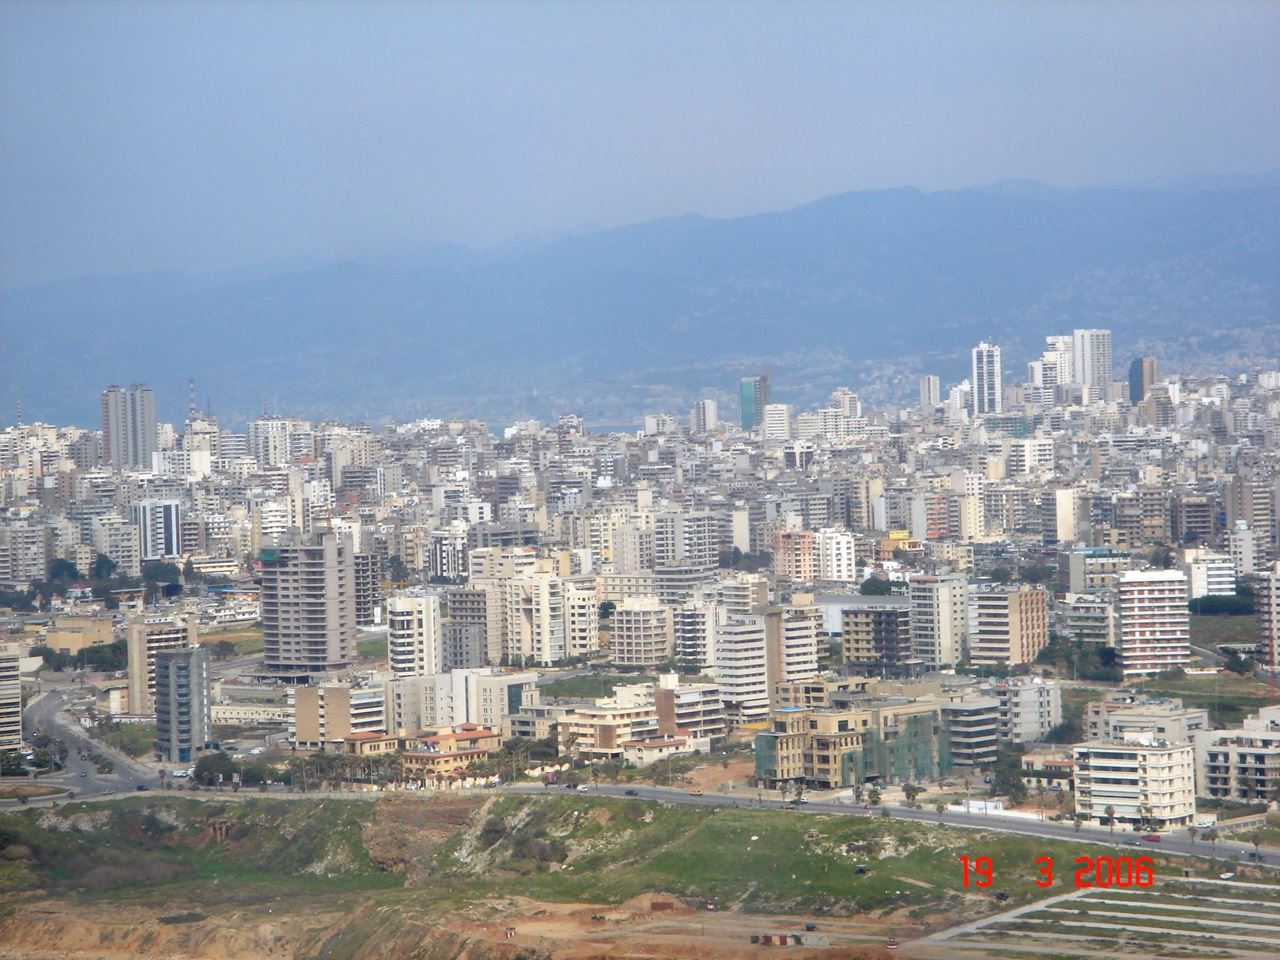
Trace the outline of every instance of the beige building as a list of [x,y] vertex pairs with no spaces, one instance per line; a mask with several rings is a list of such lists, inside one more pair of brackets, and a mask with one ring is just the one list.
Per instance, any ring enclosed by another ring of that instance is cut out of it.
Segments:
[[974,593],[971,598],[972,615],[969,632],[969,660],[975,666],[1012,666],[1033,662],[1038,654],[1048,643],[1048,604],[1046,591],[1037,587],[983,589]]
[[1172,570],[1127,571],[1119,578],[1119,653],[1125,678],[1150,674],[1187,666],[1190,662],[1188,582],[1184,573]]
[[1082,719],[1086,740],[1111,740],[1143,735],[1180,743],[1192,742],[1197,732],[1211,729],[1209,713],[1206,709],[1185,707],[1180,699],[1156,699],[1115,692],[1102,700],[1086,704]]
[[129,709],[131,713],[145,715],[153,712],[156,674],[156,655],[163,650],[181,649],[195,645],[198,641],[198,628],[196,616],[174,615],[164,616],[154,615],[132,619],[126,626],[126,647],[129,684]]
[[599,629],[599,602],[595,576],[579,576],[565,579],[564,584],[564,601],[566,624],[566,657],[580,657],[593,653],[600,648]]
[[632,666],[653,666],[669,660],[674,656],[674,638],[672,609],[658,601],[656,597],[626,599],[616,606],[611,621],[610,659],[616,664]]
[[297,534],[279,546],[261,550],[261,594],[265,671],[280,677],[305,677],[349,666],[356,658],[356,636],[357,626],[355,553],[350,536],[326,532],[304,539]]
[[341,749],[344,741],[356,734],[387,734],[386,691],[381,683],[358,687],[342,681],[297,687],[294,692],[293,717],[290,726],[290,739],[297,749],[327,751]]
[[1227,800],[1252,801],[1275,799],[1280,791],[1280,706],[1269,706],[1244,719],[1241,727],[1223,730],[1200,730],[1195,735],[1195,753],[1199,795]]
[[697,683],[680,683],[679,674],[661,674],[652,688],[659,732],[666,736],[674,736],[683,731],[691,738],[697,740],[711,740],[725,736],[728,730],[724,704],[719,687],[715,684]]
[[73,656],[90,647],[108,645],[113,642],[112,619],[108,616],[59,616],[48,627],[43,641],[51,650]]

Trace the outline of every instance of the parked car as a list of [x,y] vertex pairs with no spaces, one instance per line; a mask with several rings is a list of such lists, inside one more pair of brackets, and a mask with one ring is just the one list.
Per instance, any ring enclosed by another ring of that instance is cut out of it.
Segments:
[[1162,838],[1160,834],[1144,834],[1141,839],[1151,842],[1161,842]]
[[702,796],[704,792],[700,789],[695,788],[688,791],[690,796]]
[[628,789],[624,791],[625,796],[632,797],[638,796],[638,792],[634,789]]
[[585,785],[578,785],[576,788],[577,792],[584,793],[589,792],[589,788]]

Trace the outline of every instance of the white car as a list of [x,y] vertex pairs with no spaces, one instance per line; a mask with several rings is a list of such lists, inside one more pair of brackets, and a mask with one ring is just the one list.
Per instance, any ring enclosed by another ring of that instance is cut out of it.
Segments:
[[589,788],[585,785],[578,785],[576,788],[577,792],[581,793],[585,793],[589,792]]

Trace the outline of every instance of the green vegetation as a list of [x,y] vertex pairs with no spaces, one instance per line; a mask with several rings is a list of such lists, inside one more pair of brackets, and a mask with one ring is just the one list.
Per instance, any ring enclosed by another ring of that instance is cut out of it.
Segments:
[[543,698],[560,698],[592,699],[610,696],[615,686],[629,685],[654,682],[657,678],[650,674],[642,673],[636,674],[593,673],[558,679],[540,687]]
[[[201,644],[212,644],[215,658],[223,658],[228,655],[239,656],[247,656],[263,651],[263,639],[261,627],[256,626],[201,634],[200,638]],[[226,653],[228,648],[223,646],[224,643],[230,645],[230,654]]]
[[112,672],[127,669],[127,644],[125,638],[111,643],[87,647],[73,656],[61,651],[55,651],[44,645],[32,646],[31,655],[41,657],[46,666],[56,671],[71,669],[86,669],[105,672]]
[[386,660],[388,655],[388,639],[384,637],[365,639],[357,642],[357,653],[362,658]]
[[1211,720],[1217,727],[1237,726],[1245,716],[1272,702],[1269,687],[1253,678],[1221,674],[1212,676],[1156,677],[1141,686],[1142,692],[1152,696],[1180,697],[1187,706],[1206,708],[1209,712]]
[[400,886],[401,880],[376,868],[362,843],[362,828],[374,814],[370,804],[335,801],[301,803],[249,799],[235,803],[138,798],[106,804],[65,804],[56,811],[27,811],[0,816],[0,895],[35,889],[92,900],[129,900],[166,903],[178,897],[202,904],[233,901],[260,903],[264,894],[341,892]]
[[1123,673],[1117,662],[1117,650],[1099,644],[1066,639],[1055,635],[1036,657],[1036,663],[1053,666],[1060,677],[1067,679],[1106,682],[1120,682],[1123,678]]
[[1190,617],[1190,634],[1192,644],[1216,651],[1218,644],[1255,644],[1258,640],[1258,621],[1251,616],[1221,616],[1199,615],[1193,613]]
[[121,723],[111,722],[93,727],[88,731],[91,737],[125,753],[129,757],[136,758],[150,755],[153,750],[156,733],[155,723]]
[[720,550],[718,554],[718,567],[753,572],[770,567],[772,563],[772,553],[768,551],[762,551],[758,553],[744,553],[739,547]]

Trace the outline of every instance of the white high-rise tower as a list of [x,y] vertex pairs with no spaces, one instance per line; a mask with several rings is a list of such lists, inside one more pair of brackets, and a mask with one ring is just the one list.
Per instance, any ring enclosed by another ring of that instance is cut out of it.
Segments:
[[973,384],[972,407],[975,416],[1002,412],[1002,379],[1000,346],[983,341],[972,350],[972,364]]

